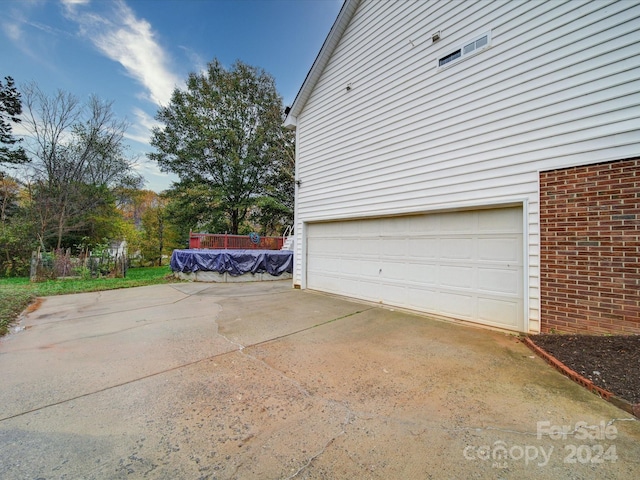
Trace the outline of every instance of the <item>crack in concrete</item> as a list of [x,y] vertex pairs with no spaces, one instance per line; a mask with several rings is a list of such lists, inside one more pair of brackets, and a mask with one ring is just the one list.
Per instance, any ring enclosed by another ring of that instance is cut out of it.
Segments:
[[270,365],[265,361],[254,356],[246,352],[243,347],[239,352],[244,355],[253,360],[266,367],[266,368],[280,376],[280,378],[288,381],[295,386],[302,395],[306,397],[313,397],[304,387],[302,384],[293,378],[288,376],[285,372],[274,367]]
[[[298,476],[305,470],[318,458],[325,453],[328,448],[335,442],[338,437],[346,434],[346,426],[353,422],[352,420],[359,417],[350,408],[346,402],[338,402],[334,400],[328,399],[320,395],[311,394],[300,382],[286,374],[285,372],[270,365],[265,361],[249,353],[243,348],[238,352],[274,372],[282,379],[294,385],[303,396],[318,400],[326,405],[337,405],[343,408],[346,412],[345,418],[340,424],[341,430],[335,435],[330,438],[319,451],[307,459],[307,461],[292,475],[285,479],[290,480]],[[230,343],[236,344],[234,341]]]
[[[246,346],[220,333],[216,315],[214,320],[215,326],[215,334],[237,349],[200,359],[112,386],[40,407],[5,418],[0,418],[0,422],[46,408],[58,405],[120,386],[136,382],[154,376],[188,367],[201,362],[237,352],[258,363],[275,373],[282,379],[295,386],[302,395],[316,401],[320,404],[342,408],[345,412],[345,418],[336,426],[341,430],[329,438],[316,452],[309,456],[299,468],[285,479],[292,480],[304,473],[318,459],[342,436],[347,434],[349,425],[353,424],[356,420],[374,420],[387,419],[394,423],[417,427],[409,432],[416,437],[432,431],[453,433],[462,432],[486,432],[493,431],[516,435],[549,437],[553,434],[540,434],[536,432],[516,430],[491,426],[478,427],[470,426],[466,427],[450,428],[444,425],[438,426],[426,424],[422,422],[412,422],[402,421],[398,418],[381,415],[375,413],[354,411],[350,407],[347,401],[338,401],[327,398],[320,394],[310,393],[301,382],[290,376],[286,372],[275,367],[247,351],[249,348],[275,341],[349,317],[365,312],[377,307],[368,308],[325,321],[303,329],[265,340]],[[609,426],[617,422],[636,422],[640,420],[633,418],[613,418],[605,424]],[[175,304],[199,293],[192,294],[181,292],[186,297],[164,304]],[[233,478],[243,464],[235,464]],[[575,428],[566,435],[576,435],[581,429]],[[251,435],[243,442],[250,439]]]
[[216,324],[216,335],[220,336],[221,337],[226,341],[231,344],[238,347],[238,351],[242,353],[245,347],[245,346],[228,338],[228,337],[223,334],[219,332],[219,326],[217,322],[215,322]]
[[304,471],[318,458],[323,455],[326,451],[337,439],[339,437],[346,434],[345,426],[351,423],[351,419],[353,415],[352,411],[342,402],[334,402],[343,407],[347,410],[347,414],[345,418],[341,424],[341,431],[329,439],[325,444],[320,451],[308,458],[305,464],[300,467],[294,474],[286,478],[286,480],[290,480],[298,476]]
[[[314,461],[321,457],[334,442],[341,436],[346,434],[346,426],[356,419],[368,420],[384,418],[394,423],[399,423],[398,419],[369,412],[354,412],[346,402],[340,402],[326,398],[321,395],[312,394],[297,380],[287,375],[285,371],[275,368],[264,360],[249,353],[246,349],[279,339],[279,337],[247,346],[241,344],[230,339],[221,333],[216,332],[229,343],[238,347],[238,352],[274,372],[281,378],[293,385],[306,397],[317,400],[327,405],[338,405],[346,410],[346,418],[340,423],[341,430],[327,441],[320,450],[308,458],[302,466],[285,480],[291,480],[297,477],[310,467]],[[552,434],[542,434],[538,432],[524,431],[490,426],[480,427],[468,426],[470,427],[450,428],[445,426],[439,427],[428,426],[420,422],[413,425],[418,428],[418,432],[410,430],[411,435],[419,436],[427,432],[444,432],[449,433],[472,432],[486,432],[490,431],[530,437],[551,437]],[[287,337],[303,331],[333,322],[363,312],[359,311],[324,322],[302,330],[282,336]],[[639,421],[634,418],[615,418],[607,421],[607,426],[619,421]],[[566,435],[576,435],[580,430],[576,427]]]
[[265,361],[254,356],[246,352],[245,349],[258,346],[292,336],[321,326],[371,310],[373,307],[372,307],[340,316],[287,334],[282,335],[266,340],[261,341],[247,346],[241,344],[230,339],[225,335],[219,332],[219,325],[217,321],[215,321],[216,327],[216,334],[223,338],[229,343],[238,347],[236,351],[246,356],[263,365],[272,371],[277,373],[280,377],[287,380],[291,383],[295,385],[298,390],[306,397],[312,397],[312,395],[296,380],[288,376],[285,372],[270,365]]
[[[345,418],[340,424],[340,432],[330,438],[319,451],[307,459],[305,463],[292,475],[285,479],[290,480],[295,478],[308,468],[316,459],[323,455],[330,446],[341,436],[346,434],[346,426],[352,423],[352,419],[359,417],[350,409],[346,402],[338,402],[319,395],[312,394],[297,380],[289,376],[282,370],[276,368],[269,364],[264,360],[257,357],[247,352],[246,348],[253,347],[267,342],[259,342],[247,347],[230,339],[217,330],[216,334],[223,338],[232,345],[238,346],[238,352],[275,373],[282,379],[295,386],[298,391],[305,397],[315,399],[326,405],[337,405],[343,408],[346,412]],[[362,312],[360,311],[326,321],[308,328],[284,336],[286,337],[313,328],[327,324]],[[267,341],[272,341],[283,337],[279,337]],[[217,321],[216,326],[218,327]]]
[[223,352],[172,367],[156,372],[150,373],[146,375],[88,392],[41,406],[0,418],[0,422],[10,420],[24,415],[67,403],[75,400],[104,392],[116,388],[130,384],[160,375],[192,366],[202,362],[207,361],[237,352],[243,353],[244,348],[252,347],[292,336],[310,329],[364,312],[371,308],[351,313],[305,328],[293,332],[245,346],[230,340],[222,334],[218,333],[218,325],[216,321],[216,333],[227,340],[230,343],[239,347],[238,350]]

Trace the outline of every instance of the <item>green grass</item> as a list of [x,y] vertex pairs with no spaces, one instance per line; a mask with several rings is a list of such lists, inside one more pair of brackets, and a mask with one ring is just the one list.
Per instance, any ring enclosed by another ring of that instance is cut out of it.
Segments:
[[28,278],[12,278],[0,279],[0,335],[6,334],[10,325],[29,304],[37,297],[99,291],[175,282],[178,280],[168,275],[172,272],[169,267],[159,267],[135,268],[128,269],[126,278],[101,278],[85,280],[77,279],[50,280],[36,283],[30,282]]

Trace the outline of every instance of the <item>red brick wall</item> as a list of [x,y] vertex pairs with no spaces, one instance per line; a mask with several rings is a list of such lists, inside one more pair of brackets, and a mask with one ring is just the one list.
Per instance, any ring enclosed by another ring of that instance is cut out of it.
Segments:
[[541,279],[541,328],[543,332],[555,331],[573,333],[640,333],[640,159],[632,159],[544,172],[540,173]]

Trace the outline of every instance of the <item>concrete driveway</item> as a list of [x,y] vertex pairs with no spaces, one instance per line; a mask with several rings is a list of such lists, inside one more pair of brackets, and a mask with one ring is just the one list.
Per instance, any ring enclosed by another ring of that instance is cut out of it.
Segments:
[[394,478],[585,478],[640,479],[640,422],[571,382],[550,368],[511,335],[439,321],[328,296],[293,290],[289,281],[246,284],[178,284],[48,298],[20,323],[27,329],[0,340],[0,479],[91,479],[148,478],[169,479]]

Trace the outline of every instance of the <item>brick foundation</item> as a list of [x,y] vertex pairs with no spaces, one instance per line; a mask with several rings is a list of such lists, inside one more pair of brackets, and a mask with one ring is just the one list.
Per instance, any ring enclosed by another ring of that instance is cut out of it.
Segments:
[[540,173],[541,296],[541,328],[543,332],[590,333],[640,333],[640,158],[544,172]]

